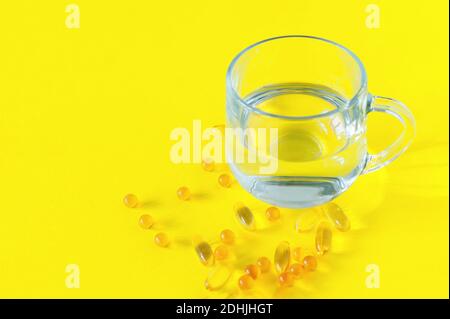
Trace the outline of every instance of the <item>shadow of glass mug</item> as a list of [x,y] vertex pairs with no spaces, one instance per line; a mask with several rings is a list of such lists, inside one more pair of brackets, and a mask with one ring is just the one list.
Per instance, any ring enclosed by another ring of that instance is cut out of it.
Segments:
[[[258,199],[277,206],[295,208],[310,207],[330,201],[348,189],[359,175],[374,171],[390,163],[408,148],[415,134],[415,123],[413,115],[401,102],[388,98],[370,95],[367,90],[367,78],[363,64],[353,52],[335,42],[311,36],[282,36],[261,41],[246,48],[235,57],[228,68],[226,81],[227,95],[226,113],[227,117],[226,154],[229,165],[238,182],[250,193]],[[366,139],[366,116],[373,111],[386,113],[398,119],[404,127],[402,133],[389,147],[377,154],[368,154]]]

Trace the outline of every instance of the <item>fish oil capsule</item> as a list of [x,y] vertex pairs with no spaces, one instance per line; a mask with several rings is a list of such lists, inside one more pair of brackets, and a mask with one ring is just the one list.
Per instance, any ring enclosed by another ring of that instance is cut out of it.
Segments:
[[252,264],[245,266],[245,273],[249,275],[255,280],[260,276],[261,272],[260,268],[257,266],[253,264]]
[[195,250],[202,264],[206,265],[204,266],[209,266],[213,264],[214,262],[214,257],[213,252],[211,247],[208,243],[204,241],[199,241],[195,246]]
[[213,160],[208,158],[204,158],[206,159],[203,159],[201,164],[203,169],[206,171],[211,172],[214,170],[215,165]]
[[294,278],[300,278],[302,275],[304,271],[303,265],[298,263],[294,263],[289,267],[288,272],[291,272],[289,273],[293,274]]
[[288,242],[284,241],[279,244],[276,249],[274,257],[274,262],[275,270],[276,270],[278,274],[282,273],[286,271],[290,263],[290,247]]
[[228,174],[221,174],[218,179],[218,183],[223,187],[227,188],[231,187],[232,181],[232,179],[230,175]]
[[271,264],[270,261],[267,257],[260,257],[257,261],[257,266],[260,268],[261,272],[261,273],[265,273],[269,271],[270,269]]
[[294,282],[294,276],[292,273],[288,272],[282,272],[278,277],[278,281],[281,286],[286,287],[292,286]]
[[270,221],[274,221],[279,219],[280,217],[280,210],[276,207],[268,207],[266,211],[266,218]]
[[221,232],[220,237],[221,241],[225,244],[230,245],[234,244],[235,240],[235,236],[234,232],[228,229],[226,229]]
[[190,195],[190,191],[187,187],[183,186],[184,187],[180,187],[177,191],[177,195],[180,200],[184,200],[185,201],[190,199],[191,193]]
[[241,206],[243,207],[238,208],[236,212],[236,217],[240,224],[245,228],[249,230],[254,230],[255,228],[255,223],[253,214],[249,208],[245,206]]
[[344,212],[343,211],[341,207],[334,203],[329,203],[325,209],[325,213],[328,218],[333,224],[337,230],[344,232],[350,230],[350,222],[348,218]]
[[163,234],[162,232],[155,235],[154,240],[155,244],[161,247],[167,247],[169,244],[169,240],[168,236],[164,233]]
[[303,266],[305,271],[314,271],[317,267],[317,261],[316,257],[309,255],[310,256],[305,256],[305,258],[303,260]]
[[214,256],[216,260],[225,260],[229,255],[229,250],[227,246],[224,245],[220,245],[216,247],[214,251]]
[[297,261],[300,262],[301,260],[302,251],[300,247],[296,247],[292,249],[292,258]]
[[229,280],[230,279],[233,272],[232,270],[233,269],[228,266],[221,264],[219,265],[214,267],[208,274],[204,284],[205,284],[205,288],[212,291],[217,290],[223,287]]
[[130,208],[136,208],[139,204],[139,202],[137,196],[133,194],[128,194],[124,197],[123,201],[125,205],[126,206]]
[[238,286],[243,290],[247,290],[253,287],[253,280],[251,276],[247,274],[242,276],[241,276],[238,281]]
[[153,218],[149,215],[145,214],[139,218],[139,225],[144,229],[149,229],[153,226],[154,222]]
[[317,252],[320,255],[322,255],[329,251],[331,247],[332,236],[332,232],[327,222],[322,222],[318,227],[316,231],[315,243]]
[[298,233],[301,233],[308,232],[314,229],[314,228],[318,222],[319,221],[320,213],[318,209],[307,209],[309,210],[303,213],[298,217],[296,221],[295,228]]

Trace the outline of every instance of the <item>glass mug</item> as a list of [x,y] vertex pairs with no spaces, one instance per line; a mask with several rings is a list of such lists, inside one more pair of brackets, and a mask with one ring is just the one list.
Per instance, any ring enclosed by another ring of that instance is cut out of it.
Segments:
[[[264,149],[265,155],[276,160],[277,168],[271,173],[262,173],[262,162],[237,161],[235,156],[230,156],[229,148],[234,146],[227,143],[227,160],[233,173],[240,184],[255,197],[268,203],[283,207],[298,208],[314,206],[330,201],[345,191],[359,175],[374,171],[390,163],[408,148],[415,134],[415,123],[413,115],[401,102],[388,98],[370,95],[367,90],[367,77],[363,64],[353,52],[334,42],[313,36],[282,36],[261,41],[248,47],[235,57],[228,68],[226,82],[227,87],[226,101],[227,128],[236,130],[236,142],[246,151],[258,149],[259,144],[248,138],[247,129],[266,129],[277,128],[276,138],[270,140],[270,151]],[[373,111],[391,114],[403,124],[403,133],[389,147],[377,154],[368,154],[366,139],[366,116]]]

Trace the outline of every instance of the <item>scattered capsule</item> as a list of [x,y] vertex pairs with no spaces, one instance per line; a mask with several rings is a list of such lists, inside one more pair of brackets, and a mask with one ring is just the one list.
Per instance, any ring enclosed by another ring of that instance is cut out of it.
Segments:
[[286,287],[292,286],[294,282],[294,276],[292,273],[288,272],[282,272],[278,277],[278,281],[281,286]]
[[309,255],[310,256],[305,256],[303,260],[303,266],[305,271],[314,271],[317,267],[317,261],[316,257]]
[[256,262],[261,271],[261,273],[265,273],[269,271],[270,269],[271,264],[270,260],[266,257],[260,257]]
[[331,247],[332,236],[332,232],[330,228],[326,222],[322,222],[318,227],[316,231],[316,235],[315,242],[317,253],[320,255],[322,255],[329,251]]
[[261,271],[259,267],[253,264],[252,264],[245,266],[245,273],[249,275],[255,280],[258,278],[261,273]]
[[162,232],[155,235],[154,240],[155,244],[161,247],[167,247],[169,244],[169,240],[168,236],[164,233],[163,234]]
[[224,245],[220,245],[216,247],[214,251],[214,256],[216,260],[225,260],[229,255],[229,250],[227,246]]
[[309,210],[305,212],[300,215],[296,221],[295,227],[296,231],[300,233],[312,231],[319,220],[320,215],[318,210],[316,209],[307,209]]
[[184,200],[185,201],[190,199],[191,193],[190,195],[190,190],[186,187],[182,186],[184,187],[180,187],[177,191],[177,195],[180,200]]
[[290,247],[288,242],[285,241],[280,243],[276,249],[274,257],[274,262],[275,270],[276,270],[278,274],[285,272],[289,266],[290,262]]
[[149,229],[153,226],[154,222],[153,218],[149,215],[147,214],[143,214],[139,219],[139,225],[144,229]]
[[279,219],[280,217],[280,210],[276,207],[268,207],[266,211],[266,218],[270,221],[274,221]]
[[206,171],[211,172],[214,170],[214,161],[212,159],[206,158],[204,159],[203,159],[201,164],[203,169]]
[[238,286],[239,284],[240,289],[245,290],[247,290],[253,287],[253,280],[251,276],[247,274],[242,276],[241,276],[238,281]]
[[230,187],[232,183],[232,179],[230,175],[228,174],[221,174],[218,179],[218,183],[222,186],[226,188],[228,188]]
[[348,218],[344,212],[343,211],[341,207],[334,203],[329,203],[325,209],[325,213],[326,215],[333,224],[337,230],[344,232],[350,230],[350,222]]
[[289,273],[293,274],[294,278],[298,278],[301,277],[304,271],[303,265],[299,263],[294,263],[289,267],[288,272],[291,272]]
[[212,291],[217,290],[223,287],[229,280],[230,279],[233,272],[232,268],[226,265],[220,264],[216,266],[208,273],[208,274],[204,284],[205,284],[205,288]]
[[235,236],[234,232],[228,229],[226,229],[221,232],[220,237],[221,241],[225,244],[230,245],[234,244],[235,240]]
[[292,258],[297,261],[300,262],[301,262],[302,250],[300,247],[296,247],[292,249]]
[[253,214],[249,208],[245,206],[243,206],[236,210],[236,217],[240,224],[245,228],[249,230],[254,230],[255,226],[255,223]]
[[126,206],[130,208],[136,208],[139,204],[139,202],[137,196],[133,194],[128,194],[124,197],[123,201],[125,205]]
[[209,266],[213,264],[214,262],[214,257],[213,252],[211,247],[208,243],[204,241],[200,241],[195,247],[195,250],[202,264]]

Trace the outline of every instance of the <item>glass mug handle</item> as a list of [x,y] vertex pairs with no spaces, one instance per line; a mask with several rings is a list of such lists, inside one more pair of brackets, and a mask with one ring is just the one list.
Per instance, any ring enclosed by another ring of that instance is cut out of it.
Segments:
[[401,122],[403,126],[403,130],[400,136],[389,146],[384,150],[376,154],[369,154],[366,165],[362,173],[365,174],[379,169],[389,164],[404,152],[410,145],[415,135],[415,120],[410,110],[401,102],[394,99],[378,96],[369,96],[368,112],[382,112],[393,116]]

